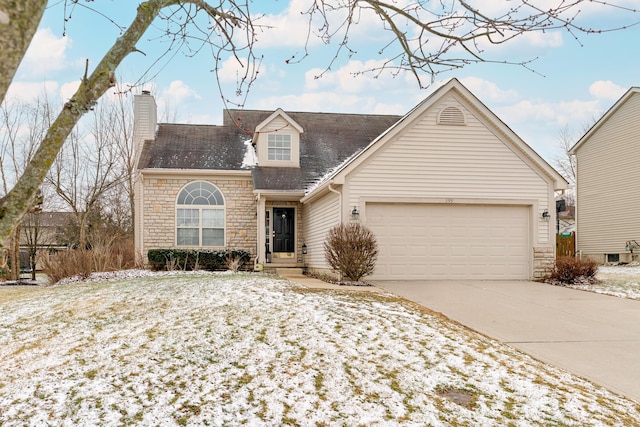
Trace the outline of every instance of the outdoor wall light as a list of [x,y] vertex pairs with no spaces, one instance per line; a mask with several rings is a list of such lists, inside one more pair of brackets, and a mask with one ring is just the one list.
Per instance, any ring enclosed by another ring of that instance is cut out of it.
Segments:
[[353,210],[351,212],[351,218],[354,220],[358,220],[360,214],[356,206],[354,206]]
[[302,254],[305,255],[307,254],[307,247],[306,243],[303,242],[302,249]]
[[548,210],[544,210],[541,215],[542,219],[546,222],[549,222],[551,217],[549,212]]

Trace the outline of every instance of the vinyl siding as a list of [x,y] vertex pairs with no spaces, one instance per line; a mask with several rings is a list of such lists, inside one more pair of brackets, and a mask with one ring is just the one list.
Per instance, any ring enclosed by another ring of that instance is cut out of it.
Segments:
[[306,258],[307,264],[319,268],[329,268],[325,261],[324,252],[324,243],[328,230],[340,222],[339,213],[339,196],[332,192],[309,204],[305,205],[305,222],[304,224],[305,234],[304,238],[307,245],[308,251]]
[[[461,199],[524,200],[535,200],[539,211],[549,208],[552,185],[538,174],[501,139],[488,128],[481,117],[468,109],[452,95],[444,99],[442,103],[433,107],[401,134],[355,170],[350,177],[346,191],[348,206],[363,206],[359,199],[370,197],[391,197],[413,199],[442,199],[454,203]],[[467,125],[462,126],[437,124],[437,116],[442,109],[454,105],[464,110]],[[537,244],[550,244],[550,223],[537,221]]]
[[[280,116],[278,116],[265,125],[259,132],[257,144],[258,149],[257,153],[260,165],[263,166],[299,167],[299,144],[300,137],[298,131],[287,123],[288,122]],[[269,161],[267,154],[267,135],[274,132],[291,135],[291,162],[281,161]]]
[[577,151],[577,240],[578,250],[590,255],[625,253],[625,242],[631,239],[640,240],[640,186],[637,181],[640,174],[640,94],[634,94],[611,115]]

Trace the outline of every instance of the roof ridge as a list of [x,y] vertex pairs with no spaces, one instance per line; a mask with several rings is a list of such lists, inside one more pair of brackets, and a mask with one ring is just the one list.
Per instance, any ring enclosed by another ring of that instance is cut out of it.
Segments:
[[[360,113],[336,112],[325,112],[303,111],[293,111],[282,108],[282,110],[288,114],[306,114],[329,115],[347,115],[368,116],[391,117],[402,117],[404,114],[382,114]],[[251,109],[226,109],[222,111],[235,112],[268,113],[269,114],[275,112],[279,108],[273,110]]]

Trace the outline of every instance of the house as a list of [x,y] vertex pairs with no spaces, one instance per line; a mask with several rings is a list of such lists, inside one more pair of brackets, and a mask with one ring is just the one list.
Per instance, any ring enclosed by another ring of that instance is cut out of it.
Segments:
[[30,213],[25,216],[20,224],[20,263],[21,269],[25,270],[32,269],[34,263],[37,270],[41,270],[40,259],[38,255],[43,252],[48,252],[54,250],[68,249],[68,243],[64,232],[75,219],[74,213],[69,212],[36,211]]
[[640,242],[640,191],[637,180],[640,164],[640,87],[633,87],[626,92],[585,134],[571,149],[570,153],[576,156],[577,169],[576,184],[576,222],[577,226],[576,241],[578,253],[602,263],[613,262],[629,262],[633,258],[627,247],[627,242],[635,240]]
[[341,222],[360,221],[375,233],[379,246],[379,257],[373,279],[528,279],[544,277],[555,257],[555,224],[554,191],[567,188],[566,181],[455,78],[445,84],[403,117],[396,116],[244,110],[227,110],[222,126],[161,124],[156,128],[155,103],[150,93],[135,96],[135,136],[138,146],[136,209],[136,248],[143,257],[152,248],[230,248],[251,250],[257,263],[275,266],[301,266],[327,272],[323,244],[328,230]]

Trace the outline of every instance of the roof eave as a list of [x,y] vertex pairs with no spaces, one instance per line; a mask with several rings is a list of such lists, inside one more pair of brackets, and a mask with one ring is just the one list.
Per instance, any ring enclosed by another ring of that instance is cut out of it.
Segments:
[[193,175],[206,176],[243,176],[251,177],[251,169],[243,170],[198,169],[183,169],[161,168],[145,168],[138,170],[144,175],[168,175],[189,176]]

